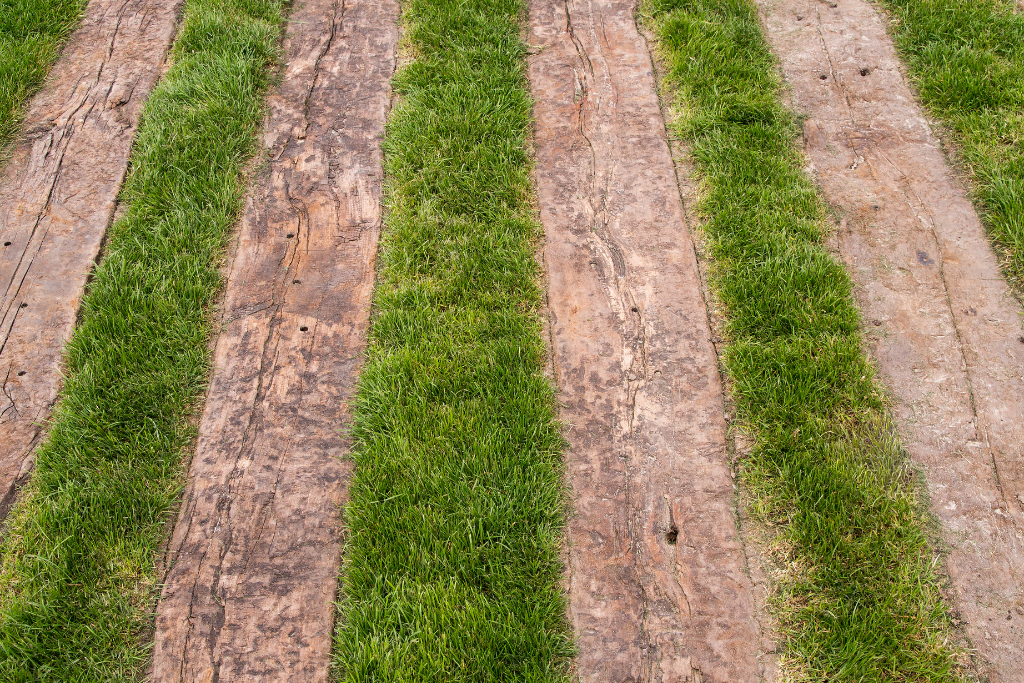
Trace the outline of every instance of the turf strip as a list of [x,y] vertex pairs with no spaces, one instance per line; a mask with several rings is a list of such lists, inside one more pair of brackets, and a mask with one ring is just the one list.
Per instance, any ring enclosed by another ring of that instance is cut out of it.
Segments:
[[535,254],[542,235],[531,204],[530,159],[527,149],[531,112],[520,31],[526,8],[522,0],[410,0],[403,8],[407,54],[416,58],[399,71],[392,85],[399,97],[389,122],[385,143],[386,207],[368,352],[354,407],[353,437],[355,469],[345,516],[348,532],[334,661],[341,680],[547,681],[564,679],[571,645],[558,553],[566,509],[560,435],[553,389],[542,374],[545,354],[540,313],[543,297]]
[[928,543],[919,481],[907,464],[861,344],[860,323],[847,273],[824,248],[826,210],[804,168],[796,143],[800,131],[794,116],[779,103],[781,83],[753,5],[746,0],[651,0],[644,6],[666,70],[664,85],[669,105],[678,115],[671,125],[686,147],[700,184],[697,206],[709,256],[712,288],[723,316],[726,344],[723,360],[740,421],[754,439],[753,449],[740,460],[745,503],[755,522],[771,531],[765,550],[776,581],[769,602],[780,632],[782,669],[793,680],[864,681],[946,681],[960,678],[953,650],[946,642],[949,619],[940,596],[936,558]]
[[978,210],[990,233],[1005,271],[1019,293],[1024,285],[1024,12],[1011,0],[883,0],[882,5],[890,11],[896,47],[925,106],[945,127],[955,147],[957,165],[971,177]]
[[54,411],[49,437],[37,452],[35,473],[7,521],[0,571],[0,679],[7,681],[140,681],[147,660],[157,579],[157,553],[179,494],[195,429],[190,421],[209,372],[210,308],[221,285],[220,267],[226,241],[243,203],[246,164],[256,148],[266,92],[277,56],[284,4],[276,0],[191,0],[172,53],[172,67],[146,103],[122,197],[128,208],[109,230],[105,251],[83,301],[79,324],[67,348],[65,389]]
[[4,148],[15,133],[21,120],[20,110],[22,103],[38,89],[67,39],[76,27],[87,4],[87,0],[0,0],[0,149]]

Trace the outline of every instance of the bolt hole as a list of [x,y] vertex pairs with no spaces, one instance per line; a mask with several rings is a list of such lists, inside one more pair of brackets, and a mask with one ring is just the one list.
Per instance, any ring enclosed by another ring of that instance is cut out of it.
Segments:
[[286,238],[292,238],[296,235],[293,233],[288,233],[286,236]]
[[5,241],[7,242],[4,242],[4,246],[9,246],[13,243],[9,241]]
[[302,327],[300,327],[300,331],[303,332],[304,332],[308,331],[308,327],[304,326]]
[[632,312],[637,313],[639,312],[639,308],[634,306],[631,309]]
[[294,279],[292,282],[292,284],[301,284],[301,281],[297,279]]
[[805,18],[801,15],[797,15],[796,17],[797,21],[801,21]]
[[676,545],[678,538],[678,528],[673,524],[669,531],[667,532],[665,537],[667,542],[672,545]]
[[20,307],[21,308],[25,308],[29,305],[26,303],[22,303]]
[[861,76],[865,76],[869,75],[871,69],[867,68],[862,68],[859,72]]
[[19,371],[16,375],[20,377],[26,375],[26,371]]
[[825,74],[823,74],[819,76],[820,80],[822,80],[823,81],[828,79],[828,76]]

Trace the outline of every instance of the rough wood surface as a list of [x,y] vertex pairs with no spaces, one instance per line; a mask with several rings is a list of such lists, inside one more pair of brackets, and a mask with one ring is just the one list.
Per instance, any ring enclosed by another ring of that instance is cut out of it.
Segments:
[[944,524],[954,601],[990,681],[1024,681],[1024,349],[1021,310],[1005,284],[974,209],[947,169],[940,147],[904,79],[882,18],[864,0],[773,0],[761,4],[771,40],[782,61],[797,111],[811,115],[804,125],[807,157],[823,190],[842,215],[837,244],[858,287],[858,297],[882,379],[898,398],[896,412],[907,448],[926,473],[934,512]]
[[566,460],[575,503],[568,544],[570,609],[578,640],[578,670],[582,681],[717,681],[734,683],[759,680],[758,631],[732,504],[734,493],[726,448],[723,394],[695,257],[668,148],[647,45],[635,29],[633,0],[533,0],[530,5],[530,78],[535,101],[538,192],[547,242],[544,256],[548,273],[553,363],[571,447]]
[[26,126],[0,176],[0,333],[0,519],[15,499],[16,487],[31,468],[31,455],[59,391],[62,350],[73,329],[84,286],[113,214],[141,107],[159,76],[174,35],[180,0],[91,0],[80,28],[73,34],[42,91],[31,100],[26,113]]
[[285,46],[288,64],[281,88],[271,98],[265,138],[271,157],[247,204],[223,306],[225,325],[215,350],[215,366],[183,506],[170,548],[170,567],[156,621],[154,681],[327,681],[342,532],[339,511],[349,473],[342,433],[367,328],[380,223],[381,143],[398,36],[398,4],[392,0],[312,0],[298,6],[290,17]]

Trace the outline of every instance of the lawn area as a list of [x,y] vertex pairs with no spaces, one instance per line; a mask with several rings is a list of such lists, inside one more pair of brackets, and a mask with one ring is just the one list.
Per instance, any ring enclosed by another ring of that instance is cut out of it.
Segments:
[[411,0],[402,7],[407,53],[415,58],[397,73],[393,86],[400,97],[389,121],[385,143],[386,217],[381,242],[369,348],[356,401],[353,433],[355,473],[345,514],[347,534],[334,665],[342,681],[549,681],[566,679],[572,642],[561,584],[560,539],[567,508],[554,392],[542,373],[545,357],[541,315],[543,296],[535,254],[542,237],[531,200],[531,161],[526,148],[532,119],[520,26],[526,10],[523,0]]
[[21,108],[24,101],[35,92],[42,83],[65,41],[76,27],[87,4],[87,0],[0,0],[0,151],[10,142],[21,121]]
[[172,54],[172,67],[147,101],[121,198],[128,208],[108,232],[104,253],[83,300],[78,326],[67,348],[64,391],[53,415],[49,437],[36,453],[35,473],[7,520],[0,571],[0,679],[7,681],[140,681],[149,655],[153,608],[157,594],[155,559],[179,497],[195,428],[191,421],[208,376],[211,309],[221,285],[220,269],[226,241],[240,211],[246,187],[245,166],[256,149],[265,96],[278,55],[284,4],[276,0],[190,0]]
[[650,0],[643,6],[644,19],[657,36],[657,50],[665,66],[664,93],[676,118],[670,125],[685,145],[700,184],[697,207],[709,257],[712,288],[724,320],[727,342],[723,360],[740,421],[755,443],[740,465],[746,506],[756,526],[769,530],[768,558],[779,574],[769,605],[781,631],[783,670],[795,680],[864,681],[960,681],[952,650],[946,643],[950,620],[940,596],[936,557],[928,542],[920,482],[905,458],[861,342],[860,322],[847,272],[825,249],[826,208],[807,174],[797,144],[799,129],[794,115],[780,104],[781,81],[753,5],[747,0]]
[[944,126],[956,150],[956,164],[972,179],[976,202],[1006,273],[1019,292],[1024,285],[1024,14],[1013,0],[883,0],[882,5],[890,12],[895,43],[923,103]]

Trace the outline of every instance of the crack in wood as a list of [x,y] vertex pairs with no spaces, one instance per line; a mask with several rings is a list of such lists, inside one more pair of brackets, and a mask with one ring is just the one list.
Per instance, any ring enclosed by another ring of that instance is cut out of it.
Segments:
[[758,633],[731,506],[733,491],[726,450],[721,388],[694,252],[683,218],[683,211],[654,84],[652,59],[635,26],[633,1],[532,0],[530,10],[530,77],[535,103],[536,184],[547,243],[545,254],[553,373],[558,384],[571,447],[567,460],[577,511],[570,523],[568,552],[570,611],[578,635],[578,674],[583,681],[756,681]]
[[398,2],[317,0],[294,9],[286,37],[287,73],[270,100],[265,136],[270,160],[248,197],[223,303],[225,325],[214,352],[214,367],[182,514],[174,534],[175,562],[166,579],[156,621],[153,681],[327,681],[342,532],[338,510],[349,473],[342,436],[368,323],[374,259],[380,223],[381,143],[398,36]]

